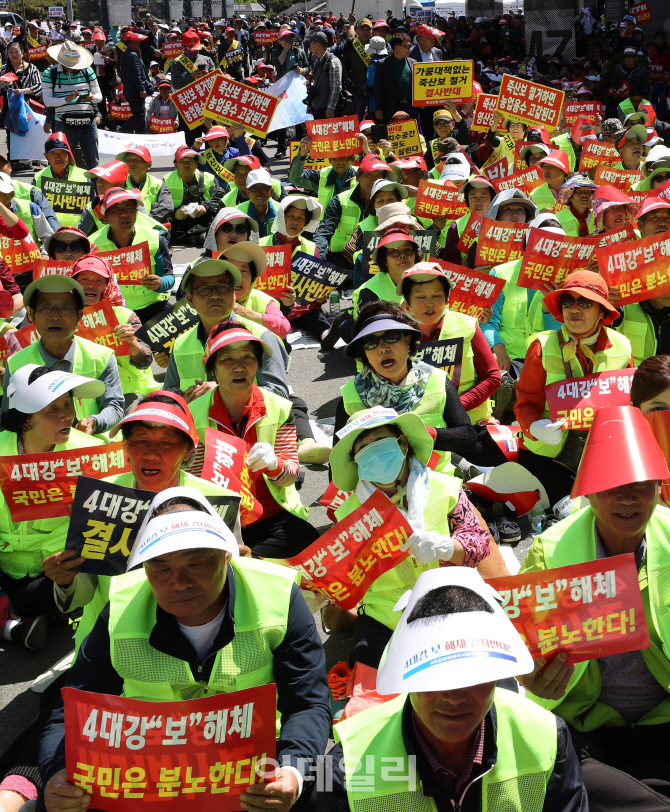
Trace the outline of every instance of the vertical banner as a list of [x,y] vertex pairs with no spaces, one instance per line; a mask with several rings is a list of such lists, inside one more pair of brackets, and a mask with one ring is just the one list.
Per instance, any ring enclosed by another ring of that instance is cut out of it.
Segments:
[[203,0],[191,0],[191,15],[196,18],[201,18],[203,15]]
[[[576,44],[574,32],[575,16],[579,14],[580,7],[576,0],[552,0],[551,4],[543,0],[524,0],[524,16],[526,51],[528,55],[546,59],[552,56],[562,56],[564,63],[569,63],[576,58]],[[617,25],[625,11],[622,6],[616,21]]]
[[109,26],[122,26],[127,25],[132,18],[131,7],[131,0],[107,0],[107,8],[108,12]]

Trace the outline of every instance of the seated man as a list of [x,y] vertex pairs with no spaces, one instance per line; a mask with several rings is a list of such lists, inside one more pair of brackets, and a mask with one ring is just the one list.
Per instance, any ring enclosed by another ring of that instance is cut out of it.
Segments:
[[[36,186],[21,181],[17,179],[13,179],[15,198],[28,200],[36,204],[44,216],[51,227],[53,232],[61,226],[50,203],[41,191]],[[11,161],[4,156],[0,154],[0,171],[10,176],[12,175],[12,170]]]
[[101,205],[101,211],[105,216],[108,224],[92,234],[90,240],[101,251],[108,251],[140,244],[144,242],[148,242],[151,265],[151,273],[141,279],[141,284],[123,284],[119,286],[124,297],[127,307],[135,312],[143,323],[156,316],[167,307],[167,301],[175,282],[170,254],[165,237],[155,229],[137,223],[137,210],[140,204],[139,191],[112,188],[105,193]]
[[129,175],[125,183],[125,189],[140,189],[142,201],[150,216],[160,223],[166,223],[173,209],[172,198],[168,189],[160,180],[149,173],[152,163],[151,154],[146,146],[132,146],[116,156],[116,160],[121,161],[127,165]]
[[531,546],[521,571],[531,572],[632,553],[636,560],[651,647],[565,666],[566,654],[559,653],[548,662],[543,658],[536,659],[534,671],[519,680],[527,688],[527,696],[568,722],[582,766],[591,812],[620,809],[650,810],[670,809],[670,783],[668,779],[666,745],[669,729],[670,695],[669,633],[665,619],[670,595],[667,585],[669,510],[657,504],[660,482],[668,477],[668,469],[662,453],[639,410],[631,407],[609,407],[597,410],[571,496],[588,496],[590,505],[541,533]]
[[531,670],[533,663],[522,639],[477,571],[458,567],[422,572],[412,592],[401,599],[403,614],[380,664],[376,686],[380,696],[399,695],[338,723],[333,732],[338,743],[324,762],[332,767],[332,775],[319,775],[319,812],[343,812],[347,810],[461,810],[491,812],[588,812],[589,808],[578,762],[566,724],[496,683]]
[[[81,190],[82,196],[90,197],[90,185],[84,170],[76,166],[74,157],[65,134],[61,132],[53,132],[45,142],[45,157],[50,165],[36,173],[32,182],[45,196],[51,204],[61,226],[77,226],[84,206],[80,208],[71,208],[69,204],[72,197],[71,186],[66,182],[76,183]],[[62,193],[58,193],[58,185],[46,181],[61,181]]]
[[[223,202],[225,207],[236,207],[249,200],[247,189],[247,177],[252,170],[261,168],[261,161],[253,155],[241,155],[236,158],[231,158],[225,162],[224,168],[233,174],[234,181],[229,184],[229,191],[224,195]],[[283,187],[278,179],[272,178],[273,200],[280,201],[284,196]]]
[[105,392],[97,398],[78,398],[74,404],[75,408],[76,429],[90,435],[98,435],[106,432],[124,416],[124,401],[117,363],[113,350],[74,335],[85,306],[85,293],[76,281],[65,275],[47,275],[32,282],[25,291],[24,300],[29,319],[35,326],[40,336],[39,342],[31,344],[8,358],[3,385],[2,413],[8,410],[7,385],[12,374],[26,364],[54,367],[60,370],[102,381],[105,385]]
[[215,260],[201,260],[192,266],[183,279],[182,286],[189,304],[197,311],[200,318],[198,323],[176,339],[170,355],[164,382],[164,388],[180,387],[189,402],[217,386],[216,381],[208,379],[203,360],[209,336],[215,325],[223,321],[239,321],[252,333],[272,349],[272,354],[264,353],[256,378],[257,385],[288,399],[288,385],[286,379],[288,356],[282,342],[269,330],[260,325],[237,316],[233,311],[235,300],[235,286],[242,286],[242,273],[230,262]]
[[198,164],[204,164],[207,160],[191,147],[181,146],[176,151],[174,160],[175,170],[164,176],[163,185],[168,189],[172,199],[171,232],[171,245],[180,244],[192,239],[202,245],[206,232],[214,217],[223,204],[224,189],[217,185],[213,175],[204,171]]
[[288,182],[303,189],[317,192],[319,202],[325,211],[333,196],[349,190],[356,184],[356,171],[353,167],[356,156],[333,157],[327,160],[328,165],[321,169],[304,168],[309,155],[312,139],[306,135],[300,142],[299,150],[291,163],[288,176]]
[[[313,783],[305,782],[310,767],[326,749],[330,724],[324,652],[316,627],[300,591],[296,571],[240,556],[236,538],[195,488],[183,488],[155,497],[128,563],[128,570],[143,566],[146,578],[120,578],[89,636],[85,639],[65,684],[78,689],[140,699],[178,701],[276,682],[278,711],[282,718],[277,750],[278,772],[270,782],[250,786],[240,799],[246,809],[299,810],[310,799]],[[73,807],[81,790],[68,783],[65,765],[65,731],[63,706],[60,702],[44,731],[40,746],[40,771],[45,784],[45,802],[48,812]],[[152,675],[167,659],[194,678],[191,685],[152,681]],[[150,533],[167,532],[169,540],[139,553]],[[83,796],[77,809],[87,808],[91,796]],[[123,656],[129,644],[140,656]],[[184,602],[186,590],[195,597]]]
[[272,177],[267,170],[261,168],[252,170],[246,178],[246,187],[249,200],[237,205],[242,214],[247,214],[259,225],[259,239],[271,235],[271,228],[277,212],[277,205],[272,199],[274,191]]

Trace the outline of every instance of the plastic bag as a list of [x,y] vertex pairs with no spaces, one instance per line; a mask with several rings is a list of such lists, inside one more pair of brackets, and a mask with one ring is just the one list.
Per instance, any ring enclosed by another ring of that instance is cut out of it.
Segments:
[[23,94],[16,94],[10,89],[8,93],[9,110],[5,122],[5,126],[12,134],[19,135],[24,135],[28,132],[30,113],[24,98]]

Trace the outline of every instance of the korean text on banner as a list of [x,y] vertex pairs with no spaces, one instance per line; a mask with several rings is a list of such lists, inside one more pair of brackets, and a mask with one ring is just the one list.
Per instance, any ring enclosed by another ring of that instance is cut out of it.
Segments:
[[497,104],[497,95],[487,94],[477,94],[471,130],[475,132],[487,132],[492,126]]
[[633,553],[559,568],[486,580],[502,597],[505,611],[535,659],[541,656],[551,660],[560,651],[568,655],[565,665],[646,648],[650,645],[635,561]]
[[41,253],[31,234],[27,233],[23,238],[15,240],[5,236],[0,236],[0,254],[9,267],[13,275],[32,270],[34,268],[39,268],[41,261]]
[[638,240],[633,243],[621,244],[598,248],[596,252],[600,272],[607,282],[608,287],[617,287],[621,299],[616,303],[621,306],[670,294],[670,275],[668,271],[670,263],[670,238],[664,233]]
[[291,284],[292,245],[282,245],[280,246],[263,246],[267,259],[267,266],[262,276],[258,278],[254,286],[256,290],[262,291],[273,297],[280,297]]
[[638,4],[630,6],[629,12],[634,16],[635,16],[637,24],[639,25],[653,21],[649,5],[646,1]]
[[239,82],[216,71],[214,78],[204,106],[204,115],[227,125],[242,125],[246,132],[250,132],[259,137],[264,137],[270,129],[272,119],[279,102],[274,96]]
[[455,220],[468,213],[469,209],[460,191],[451,184],[447,185],[444,181],[422,179],[419,183],[416,200],[415,215],[431,219],[435,219],[446,216],[450,219]]
[[493,182],[497,181],[512,175],[514,172],[514,166],[510,159],[506,156],[503,157],[484,167],[484,173],[487,178]]
[[453,287],[449,295],[449,309],[479,319],[485,307],[491,307],[501,293],[505,283],[503,278],[493,277],[486,273],[456,265],[443,260],[438,260],[431,257],[431,261],[437,262],[443,269],[447,275]]
[[596,169],[594,180],[595,185],[611,185],[625,192],[626,192],[635,184],[643,178],[642,172],[635,170],[620,169],[610,166],[601,164]]
[[291,284],[295,291],[298,304],[308,304],[318,299],[328,295],[347,279],[347,273],[328,262],[306,254],[302,252],[296,252],[292,262]]
[[544,183],[544,178],[540,167],[535,165],[507,175],[506,177],[498,179],[491,179],[497,193],[508,190],[517,188],[524,192],[527,196],[536,188]]
[[117,317],[109,300],[103,299],[98,304],[89,306],[85,308],[77,329],[76,334],[93,342],[112,349],[117,357],[130,355],[130,345],[126,340],[118,338],[113,331],[119,324]]
[[458,250],[467,255],[468,252],[473,243],[478,240],[484,218],[477,211],[472,211],[466,226],[457,245]]
[[455,387],[460,386],[464,340],[462,336],[451,339],[443,339],[431,342],[426,342],[419,344],[416,355],[416,361],[421,361],[446,372]]
[[478,241],[475,262],[475,267],[482,265],[497,265],[521,258],[524,253],[524,238],[529,229],[528,223],[507,223],[494,220],[485,217],[482,224]]
[[359,132],[359,121],[356,115],[345,117],[306,122],[307,134],[313,140],[310,149],[310,154],[315,157],[327,158],[338,157],[344,157],[359,154],[361,150]]
[[559,125],[564,97],[563,91],[543,86],[520,77],[505,74],[502,79],[498,99],[497,110],[508,119],[530,125],[537,124],[542,124],[550,131],[555,130]]
[[596,115],[601,115],[603,110],[601,102],[595,101],[589,101],[587,102],[566,102],[563,109],[563,114],[567,124],[571,126],[576,122],[578,118],[585,118],[592,121]]
[[79,182],[56,178],[43,178],[41,184],[41,190],[52,206],[56,213],[76,214],[81,212],[91,198],[91,186],[87,181]]
[[630,390],[634,369],[625,369],[592,374],[577,378],[566,379],[546,386],[545,391],[550,413],[552,420],[566,420],[563,429],[589,430],[597,409],[608,406],[627,406],[630,402]]
[[277,41],[278,37],[278,32],[254,32],[253,36],[254,40],[257,45],[270,45]]
[[583,238],[550,234],[540,229],[531,229],[528,239],[517,284],[521,287],[544,291],[547,281],[558,285],[571,273],[575,270],[586,267],[593,253],[599,246],[616,245],[635,239],[635,232],[629,223],[622,229],[593,237]]
[[151,116],[148,123],[149,132],[153,134],[170,133],[174,133],[176,130],[176,126],[172,118],[162,118],[155,116]]
[[412,86],[413,106],[417,107],[432,106],[439,106],[450,100],[465,102],[471,101],[473,90],[473,60],[447,62],[417,62],[413,64]]
[[48,58],[47,51],[47,44],[43,45],[38,45],[37,47],[28,49],[29,61],[37,61]]
[[388,125],[388,139],[393,147],[392,151],[396,158],[404,158],[414,156],[422,156],[423,152],[417,126],[415,121],[411,120]]
[[[377,248],[383,235],[378,231],[367,231],[363,233],[360,275],[360,284],[362,284],[379,272],[379,268],[377,264],[372,261],[372,255]],[[428,230],[414,231],[412,236],[424,256],[429,256],[433,254],[439,233],[433,229]]]
[[[319,169],[330,167],[330,162],[328,158],[317,157],[310,152],[305,157],[304,168]],[[289,141],[290,153],[289,157],[291,163],[299,153],[300,141]]]
[[162,311],[159,315],[148,321],[136,332],[137,338],[148,344],[154,353],[158,352],[171,353],[174,343],[178,337],[187,331],[200,320],[196,310],[190,306],[185,298],[178,301],[168,312]]
[[171,805],[174,810],[184,810],[196,798],[195,808],[202,812],[233,812],[240,808],[240,796],[248,786],[272,779],[271,768],[265,767],[265,759],[272,760],[276,754],[276,684],[270,684],[248,689],[183,701],[153,702],[81,691],[68,687],[63,690],[65,721],[67,780],[92,795],[91,808],[121,810],[125,812],[162,812]]
[[586,172],[596,168],[602,165],[610,166],[620,161],[621,157],[616,147],[602,142],[589,139],[583,145],[580,157],[579,168],[580,173]]
[[72,262],[64,260],[60,261],[53,259],[43,258],[39,267],[33,270],[33,280],[48,275],[65,275],[72,267]]
[[118,485],[83,476],[78,478],[65,549],[75,550],[75,557],[82,557],[86,560],[78,568],[79,572],[110,576],[120,575],[126,571],[127,562],[140,527],[155,494],[148,491]]
[[403,561],[410,554],[400,550],[412,533],[412,529],[400,512],[378,488],[363,504],[344,519],[328,530],[316,541],[300,554],[286,560],[288,564],[300,570],[303,576],[302,587],[319,592],[345,609],[353,609],[377,578]]
[[331,481],[326,490],[317,503],[326,508],[328,517],[334,524],[337,520],[334,511],[342,505],[353,492],[348,492],[338,489],[336,485]]
[[142,283],[142,279],[152,273],[151,259],[148,242],[144,241],[138,244],[99,253],[96,255],[108,260],[117,276],[117,280],[120,285],[138,285]]
[[78,476],[88,476],[97,479],[129,471],[130,467],[125,454],[125,445],[122,441],[105,445],[52,452],[48,454],[28,454],[0,457],[0,485],[13,521],[17,522],[71,515],[68,507],[73,501]]
[[220,70],[211,71],[201,78],[171,93],[171,98],[177,108],[180,115],[190,129],[194,129],[204,123],[203,108],[216,79],[223,78]]

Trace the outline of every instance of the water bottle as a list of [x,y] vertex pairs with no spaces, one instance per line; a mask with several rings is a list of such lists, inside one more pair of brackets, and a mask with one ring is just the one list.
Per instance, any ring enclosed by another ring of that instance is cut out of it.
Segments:
[[340,296],[337,290],[335,290],[330,293],[329,298],[329,315],[333,318],[338,317],[340,310]]
[[531,535],[534,537],[540,534],[542,530],[542,521],[545,516],[545,512],[539,500],[529,514],[529,520],[531,531]]

